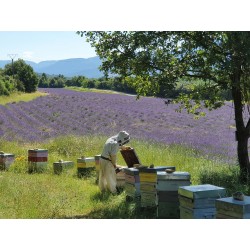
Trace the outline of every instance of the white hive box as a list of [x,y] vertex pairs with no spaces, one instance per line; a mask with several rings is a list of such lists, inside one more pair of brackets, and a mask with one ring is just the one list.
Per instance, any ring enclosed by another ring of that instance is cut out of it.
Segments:
[[0,154],[0,170],[8,170],[10,166],[14,161],[15,156],[14,154],[6,153],[5,153],[1,151]]

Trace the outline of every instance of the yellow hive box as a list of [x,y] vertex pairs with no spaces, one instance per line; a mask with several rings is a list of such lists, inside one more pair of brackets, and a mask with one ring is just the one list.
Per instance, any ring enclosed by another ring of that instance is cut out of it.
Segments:
[[157,174],[155,173],[141,173],[140,171],[139,175],[140,179],[140,182],[155,182],[156,184],[157,180]]
[[95,158],[93,157],[85,157],[87,158],[83,157],[85,158],[78,158],[77,161],[77,168],[90,168],[95,167]]

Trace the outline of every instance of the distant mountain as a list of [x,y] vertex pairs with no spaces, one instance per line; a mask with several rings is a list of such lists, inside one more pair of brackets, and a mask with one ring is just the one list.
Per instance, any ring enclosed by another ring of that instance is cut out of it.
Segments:
[[[30,61],[24,61],[28,64],[33,68],[36,73],[45,73],[51,75],[56,75],[61,74],[65,76],[66,77],[71,77],[75,76],[80,75],[90,78],[98,78],[103,76],[103,73],[97,68],[101,65],[101,61],[98,56],[97,57],[87,58],[89,59],[80,58],[76,58],[61,60],[54,60],[44,61],[37,63]],[[5,65],[12,62],[9,60],[0,60],[0,68],[4,68]]]

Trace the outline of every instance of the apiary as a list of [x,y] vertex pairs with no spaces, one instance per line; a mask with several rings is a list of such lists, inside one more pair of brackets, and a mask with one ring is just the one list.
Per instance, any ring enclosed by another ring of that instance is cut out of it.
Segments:
[[15,155],[13,154],[8,153],[4,153],[2,150],[0,153],[0,170],[8,170],[10,166],[14,161]]
[[180,218],[178,190],[180,186],[188,186],[191,184],[190,179],[191,178],[189,173],[187,172],[183,172],[175,171],[171,173],[167,173],[166,171],[159,171],[161,172],[157,172],[157,184],[156,186],[158,199],[157,213],[157,217],[162,218]]
[[68,170],[73,168],[74,164],[74,162],[72,161],[67,161],[59,160],[58,162],[54,162],[53,165],[53,169],[55,174],[61,174],[62,172],[66,172]]
[[95,162],[95,157],[82,157],[77,159],[77,171],[78,177],[86,177],[90,176],[90,175],[95,168],[96,160]]
[[36,172],[42,172],[46,169],[48,162],[48,150],[44,149],[29,149],[28,152],[28,169],[29,173]]
[[216,213],[216,219],[250,219],[250,196],[244,196],[244,200],[237,200],[232,197],[227,197],[218,199],[215,201]]
[[214,219],[216,215],[215,200],[226,196],[226,192],[225,188],[212,185],[208,184],[203,185],[185,186],[179,187],[178,192],[179,196],[180,210],[180,219]]

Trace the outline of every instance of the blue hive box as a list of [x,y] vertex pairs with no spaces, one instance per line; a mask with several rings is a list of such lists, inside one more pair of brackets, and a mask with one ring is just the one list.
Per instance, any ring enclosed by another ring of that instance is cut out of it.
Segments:
[[183,180],[190,181],[190,177],[191,178],[189,173],[187,172],[181,172],[177,171],[172,173],[167,173],[164,171],[161,171],[157,172],[157,177],[158,181],[163,180]]
[[179,202],[181,206],[186,207],[191,209],[196,208],[206,208],[215,207],[215,202],[217,198],[218,197],[210,198],[206,198],[194,199],[188,198],[184,196],[179,195]]
[[244,201],[241,201],[233,199],[233,197],[229,197],[217,199],[215,202],[215,206],[217,211],[216,218],[239,219],[250,219],[250,196],[245,196]]
[[183,219],[215,219],[216,217],[216,208],[206,208],[192,209],[180,206],[180,218]]
[[187,186],[179,187],[178,191],[179,195],[192,199],[211,198],[216,198],[218,199],[226,196],[226,192],[225,188],[212,185],[208,184],[203,184],[205,185],[199,185]]
[[158,191],[157,189],[158,201],[161,202],[170,202],[174,203],[179,204],[178,193],[178,191]]
[[180,218],[180,214],[179,207],[176,203],[168,202],[161,202],[159,201],[158,203],[157,210],[156,214],[157,218],[174,219],[178,219]]

